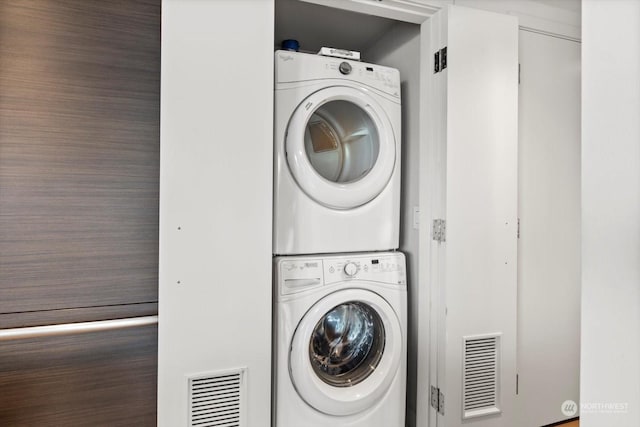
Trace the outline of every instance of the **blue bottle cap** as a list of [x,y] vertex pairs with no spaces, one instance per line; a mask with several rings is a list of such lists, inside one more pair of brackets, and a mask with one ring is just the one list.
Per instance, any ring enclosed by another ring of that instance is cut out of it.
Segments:
[[296,51],[296,53],[299,49],[299,42],[296,40],[290,39],[286,39],[288,40],[283,40],[281,44],[282,49],[292,51]]

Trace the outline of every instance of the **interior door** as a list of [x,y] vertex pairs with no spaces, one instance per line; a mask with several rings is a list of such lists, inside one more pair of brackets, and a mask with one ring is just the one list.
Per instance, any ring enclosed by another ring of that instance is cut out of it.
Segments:
[[441,191],[436,193],[433,220],[442,219],[447,222],[437,222],[432,237],[438,247],[433,295],[436,324],[432,331],[436,335],[437,349],[431,355],[436,358],[435,384],[439,387],[437,425],[450,427],[465,424],[486,427],[514,425],[516,381],[517,188],[518,40],[518,23],[515,17],[461,7],[451,6],[435,15],[432,30],[439,33],[431,47],[434,106],[442,112],[435,117],[437,130],[431,135],[439,146],[435,151],[442,171],[438,177]]
[[[580,235],[580,47],[579,42],[521,30],[519,43],[521,70],[519,108],[519,215],[521,228],[518,252],[518,376],[519,380],[518,405],[520,417],[518,426],[531,427],[550,424],[572,417],[562,414],[561,405],[568,400],[579,402],[580,360],[580,294],[581,290]],[[552,70],[547,66],[553,62]]]
[[[216,379],[231,374],[238,380],[240,426],[265,427],[270,425],[271,400],[271,290],[273,126],[273,44],[274,0],[254,1],[218,0],[162,0],[161,120],[159,292],[158,389],[158,426],[163,427],[186,427],[196,413],[190,410],[194,395],[189,393],[190,387],[206,378]],[[223,412],[216,412],[215,418],[224,419]]]

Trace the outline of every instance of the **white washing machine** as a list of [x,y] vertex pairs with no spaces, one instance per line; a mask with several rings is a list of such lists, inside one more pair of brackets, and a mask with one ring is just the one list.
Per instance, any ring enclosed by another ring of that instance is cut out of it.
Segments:
[[403,254],[395,252],[328,256],[276,257],[274,267],[274,376],[273,427],[400,427],[405,425],[406,344],[407,337],[406,326],[407,309],[405,259]]
[[273,252],[278,255],[390,250],[399,248],[401,99],[399,74],[396,69],[349,60],[287,51],[277,51],[275,56],[274,239]]

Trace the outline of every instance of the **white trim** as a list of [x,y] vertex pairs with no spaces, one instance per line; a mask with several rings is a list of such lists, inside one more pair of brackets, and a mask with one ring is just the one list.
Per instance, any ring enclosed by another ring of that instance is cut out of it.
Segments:
[[519,30],[534,33],[552,37],[574,42],[581,43],[581,39],[579,38],[564,35],[550,32],[541,30],[534,28],[523,26],[519,26]]

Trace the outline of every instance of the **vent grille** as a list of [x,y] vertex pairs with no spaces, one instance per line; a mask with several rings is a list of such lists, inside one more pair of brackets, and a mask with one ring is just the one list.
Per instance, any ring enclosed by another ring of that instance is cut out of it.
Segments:
[[464,337],[463,353],[463,419],[494,414],[500,412],[499,405],[499,342],[500,334]]
[[243,427],[242,405],[244,390],[244,369],[235,371],[189,378],[189,427]]

